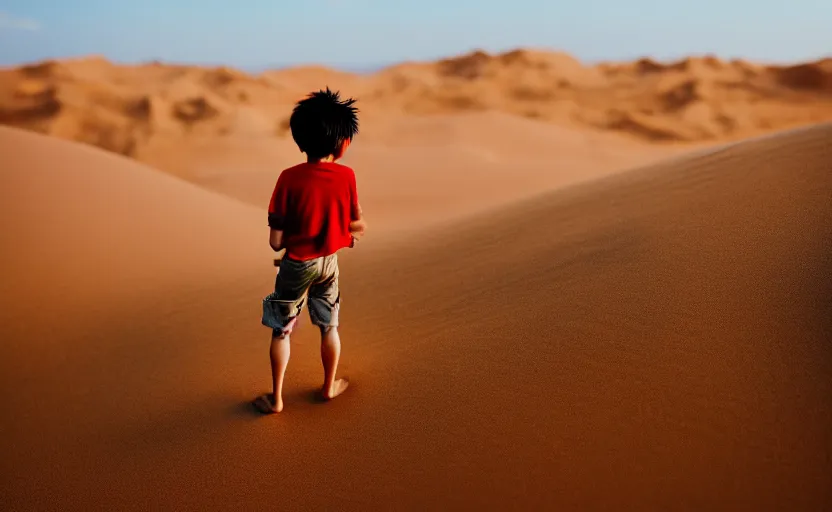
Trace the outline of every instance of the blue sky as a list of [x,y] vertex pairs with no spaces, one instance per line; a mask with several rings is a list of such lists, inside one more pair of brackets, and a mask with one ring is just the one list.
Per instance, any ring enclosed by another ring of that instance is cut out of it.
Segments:
[[832,55],[832,0],[580,0],[572,3],[547,0],[199,0],[0,0],[0,66],[49,58],[101,53],[114,61],[131,62],[159,59],[165,61],[225,64],[252,70],[311,62],[353,69],[369,68],[403,60],[431,59],[481,48],[492,52],[523,46],[564,50],[586,61],[629,59],[645,55],[666,59],[688,54],[714,53],[726,57],[742,57],[766,61],[802,60]]

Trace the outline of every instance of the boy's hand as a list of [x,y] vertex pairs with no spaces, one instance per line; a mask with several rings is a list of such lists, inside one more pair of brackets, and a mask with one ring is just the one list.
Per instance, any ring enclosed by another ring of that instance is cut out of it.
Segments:
[[361,238],[364,234],[366,230],[366,222],[362,219],[360,220],[352,221],[349,225],[349,230],[352,236],[356,239]]

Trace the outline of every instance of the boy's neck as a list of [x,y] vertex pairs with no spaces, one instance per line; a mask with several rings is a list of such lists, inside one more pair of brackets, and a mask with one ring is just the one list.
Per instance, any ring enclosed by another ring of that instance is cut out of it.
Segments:
[[336,159],[335,159],[333,155],[328,155],[327,157],[319,158],[317,158],[307,157],[307,163],[311,164],[324,163],[330,163],[335,162]]

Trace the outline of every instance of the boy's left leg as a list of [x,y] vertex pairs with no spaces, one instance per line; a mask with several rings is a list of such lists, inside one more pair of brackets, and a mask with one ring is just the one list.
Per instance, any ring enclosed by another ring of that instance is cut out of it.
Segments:
[[259,396],[252,403],[261,413],[268,414],[281,412],[283,408],[282,393],[284,378],[290,355],[290,336],[306,300],[307,291],[310,285],[318,276],[314,261],[304,262],[285,259],[281,262],[280,271],[276,278],[275,292],[264,301],[264,311],[263,324],[273,328],[270,349],[270,359],[272,379],[272,393]]
[[282,412],[283,408],[282,390],[286,370],[290,356],[290,339],[289,335],[274,329],[270,347],[270,357],[273,388],[273,393],[259,396],[254,402],[255,407],[261,412],[265,414]]

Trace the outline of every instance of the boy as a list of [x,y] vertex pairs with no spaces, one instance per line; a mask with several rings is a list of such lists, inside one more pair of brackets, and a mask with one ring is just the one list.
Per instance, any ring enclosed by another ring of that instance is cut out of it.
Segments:
[[263,324],[273,329],[270,351],[273,392],[256,398],[253,403],[260,412],[267,414],[281,412],[283,408],[282,391],[284,376],[290,354],[290,335],[307,298],[310,317],[321,333],[321,357],[324,368],[324,383],[320,392],[325,401],[334,398],[347,390],[348,380],[335,378],[340,352],[340,341],[337,329],[340,299],[337,251],[351,246],[364,234],[365,228],[357,196],[355,174],[351,168],[336,163],[344,154],[358,130],[357,110],[354,99],[341,100],[339,94],[328,89],[311,94],[297,103],[290,118],[292,136],[299,148],[307,157],[307,162],[284,170],[279,177],[269,205],[270,246],[276,251],[285,250],[276,279],[275,292],[264,300]]

